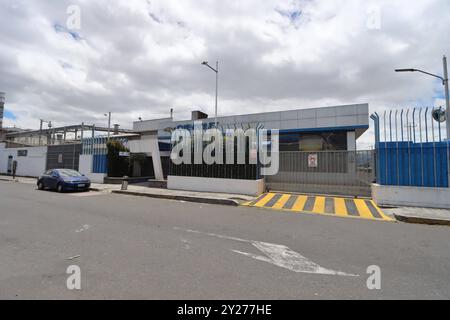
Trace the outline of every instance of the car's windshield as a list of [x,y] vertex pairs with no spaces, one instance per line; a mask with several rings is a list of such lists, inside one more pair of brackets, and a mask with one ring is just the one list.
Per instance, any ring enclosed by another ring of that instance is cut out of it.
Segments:
[[57,170],[60,176],[65,177],[77,177],[82,176],[82,174],[74,170],[66,169],[62,169],[64,170]]

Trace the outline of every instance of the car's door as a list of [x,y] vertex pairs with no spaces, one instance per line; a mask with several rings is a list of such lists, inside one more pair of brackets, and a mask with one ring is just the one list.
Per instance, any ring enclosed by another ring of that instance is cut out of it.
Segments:
[[57,182],[58,184],[59,177],[58,172],[56,170],[52,170],[48,176],[48,180],[47,185],[49,188],[56,188]]
[[40,180],[42,183],[44,187],[48,187],[49,180],[49,176],[52,170],[48,170],[46,171],[41,175]]

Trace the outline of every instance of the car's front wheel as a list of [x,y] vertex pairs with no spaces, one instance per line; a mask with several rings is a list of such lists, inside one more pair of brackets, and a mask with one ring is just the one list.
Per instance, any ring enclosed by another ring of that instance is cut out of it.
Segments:
[[41,181],[37,183],[39,184],[37,185],[39,190],[43,190],[44,188],[44,186],[42,182]]
[[60,182],[57,186],[56,190],[58,191],[56,192],[62,193],[64,190],[63,186]]

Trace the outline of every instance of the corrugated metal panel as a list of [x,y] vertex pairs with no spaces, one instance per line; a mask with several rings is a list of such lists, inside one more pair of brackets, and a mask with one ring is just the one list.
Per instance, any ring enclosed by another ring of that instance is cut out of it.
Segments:
[[78,170],[79,168],[79,156],[81,152],[82,148],[82,144],[67,144],[65,145],[58,145],[48,146],[46,166],[47,171],[49,169],[64,168]]
[[377,160],[378,172],[377,182],[382,185],[416,186],[429,187],[448,187],[448,154],[450,146],[448,142],[424,143],[400,142],[382,142],[377,145],[377,150],[378,156]]
[[108,167],[107,155],[94,155],[93,158],[93,173],[107,173],[107,165]]

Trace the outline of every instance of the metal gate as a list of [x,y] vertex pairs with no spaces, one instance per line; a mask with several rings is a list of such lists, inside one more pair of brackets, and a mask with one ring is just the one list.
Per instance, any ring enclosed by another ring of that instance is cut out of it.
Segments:
[[82,148],[82,144],[65,144],[63,145],[56,145],[48,146],[46,166],[46,170],[51,169],[63,168],[70,169],[79,170],[79,156],[81,152]]
[[283,151],[279,152],[279,170],[277,174],[272,176],[266,176],[266,184],[269,190],[306,193],[325,194],[356,196],[371,196],[371,184],[375,179],[375,153],[372,149],[367,151],[325,151],[311,152]]

